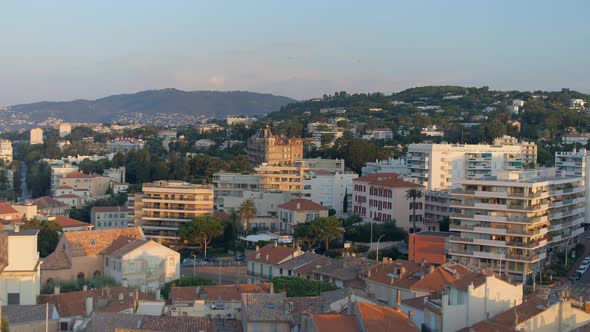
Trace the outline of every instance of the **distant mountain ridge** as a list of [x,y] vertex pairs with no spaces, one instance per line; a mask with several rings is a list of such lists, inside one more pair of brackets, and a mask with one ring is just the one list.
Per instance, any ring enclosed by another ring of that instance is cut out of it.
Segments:
[[79,100],[55,102],[41,102],[16,105],[8,107],[9,110],[29,115],[32,119],[40,121],[52,117],[60,118],[67,122],[110,122],[130,113],[140,113],[148,115],[165,114],[182,114],[223,118],[229,115],[244,115],[249,116],[266,114],[278,110],[283,106],[296,101],[288,97],[243,91],[186,91],[171,88],[158,90],[148,90],[130,94],[113,95],[94,100]]

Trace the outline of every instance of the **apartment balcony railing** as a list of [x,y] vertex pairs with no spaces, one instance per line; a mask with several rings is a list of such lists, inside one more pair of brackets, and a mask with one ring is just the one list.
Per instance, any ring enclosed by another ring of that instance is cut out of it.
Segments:
[[548,232],[548,228],[540,228],[531,230],[519,228],[493,227],[476,225],[472,226],[450,224],[450,231],[469,231],[477,233],[496,234],[502,235],[503,234],[509,235],[511,234],[529,236],[545,234]]

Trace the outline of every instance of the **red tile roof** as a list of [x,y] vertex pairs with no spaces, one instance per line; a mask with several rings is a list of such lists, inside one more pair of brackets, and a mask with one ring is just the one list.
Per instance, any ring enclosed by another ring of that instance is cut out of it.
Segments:
[[360,319],[362,320],[364,327],[366,331],[402,331],[406,332],[413,331],[421,331],[414,322],[410,321],[406,314],[393,308],[389,307],[374,305],[362,302],[357,302],[356,304]]
[[4,203],[0,203],[0,215],[9,215],[18,214],[18,211],[8,204]]
[[328,208],[310,200],[304,199],[294,199],[290,201],[282,204],[277,207],[288,210],[297,211],[309,211],[324,210],[328,210]]
[[92,225],[90,224],[64,216],[59,215],[55,217],[55,221],[63,227],[61,228],[80,227],[92,227]]
[[281,262],[290,256],[292,256],[296,250],[293,248],[280,246],[268,245],[261,248],[257,251],[248,255],[247,260],[252,261],[271,264],[277,264]]
[[39,210],[41,210],[51,208],[69,208],[69,206],[48,196],[44,196],[33,200],[32,203],[37,206]]
[[524,302],[499,314],[488,320],[482,321],[469,328],[463,329],[466,331],[484,332],[491,331],[496,331],[500,332],[505,331],[515,331],[516,325],[516,321],[515,312],[518,318],[518,322],[522,323],[537,315],[547,309],[547,301],[544,299],[537,296],[531,296]]
[[83,172],[77,171],[73,171],[69,173],[68,173],[62,177],[66,178],[93,178],[94,176],[82,173]]
[[368,182],[369,184],[386,187],[401,187],[405,188],[416,187],[423,187],[420,185],[412,182],[406,181],[400,179],[400,174],[396,173],[374,173],[366,176],[360,177],[353,179],[353,181],[360,182]]
[[56,198],[62,198],[60,199],[69,198],[80,198],[80,196],[73,194],[64,194],[62,195],[56,196]]
[[174,302],[181,301],[185,301],[206,300],[215,301],[219,300],[224,301],[241,301],[241,293],[273,293],[273,288],[272,283],[263,283],[259,284],[249,284],[227,285],[199,286],[201,287],[172,287],[170,293],[170,300]]
[[316,332],[330,332],[334,331],[343,332],[360,332],[361,330],[358,324],[354,315],[330,314],[321,314],[319,315],[312,315],[311,317],[315,326]]
[[101,254],[108,251],[107,248],[111,251],[113,247],[109,248],[118,239],[124,237],[134,239],[143,239],[144,237],[143,232],[137,226],[132,228],[127,228],[107,230],[82,231],[78,232],[70,232],[66,233],[62,236],[63,240],[68,242],[71,251],[73,256],[84,256]]

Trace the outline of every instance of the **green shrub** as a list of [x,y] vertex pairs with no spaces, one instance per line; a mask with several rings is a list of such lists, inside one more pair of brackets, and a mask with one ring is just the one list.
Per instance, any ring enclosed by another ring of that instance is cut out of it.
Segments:
[[87,289],[110,287],[114,287],[121,286],[114,279],[109,277],[103,276],[98,276],[88,279],[84,279],[68,280],[64,281],[60,280],[56,280],[50,281],[44,284],[41,288],[41,294],[53,294],[55,285],[60,287],[60,292],[63,293],[77,291],[82,291],[84,284],[89,288]]
[[310,280],[294,277],[274,277],[272,281],[275,292],[279,292],[286,291],[287,297],[293,297],[316,296],[320,295],[321,292],[339,289],[336,285],[322,281]]

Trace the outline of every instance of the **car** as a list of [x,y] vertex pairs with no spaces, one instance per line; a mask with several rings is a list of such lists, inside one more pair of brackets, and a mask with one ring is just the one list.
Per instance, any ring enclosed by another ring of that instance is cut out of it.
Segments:
[[182,263],[183,265],[192,264],[193,262],[193,260],[189,258],[184,258],[186,259],[183,259]]
[[585,273],[587,269],[587,267],[580,266],[576,272],[576,273],[581,275],[585,274]]
[[586,263],[584,262],[577,268],[579,269],[583,269],[584,271],[587,270],[590,265],[590,263]]
[[241,255],[233,259],[236,261],[240,261],[238,262],[245,261],[246,261],[246,257],[245,255]]
[[585,262],[590,264],[590,256],[586,256],[583,260],[583,264]]

